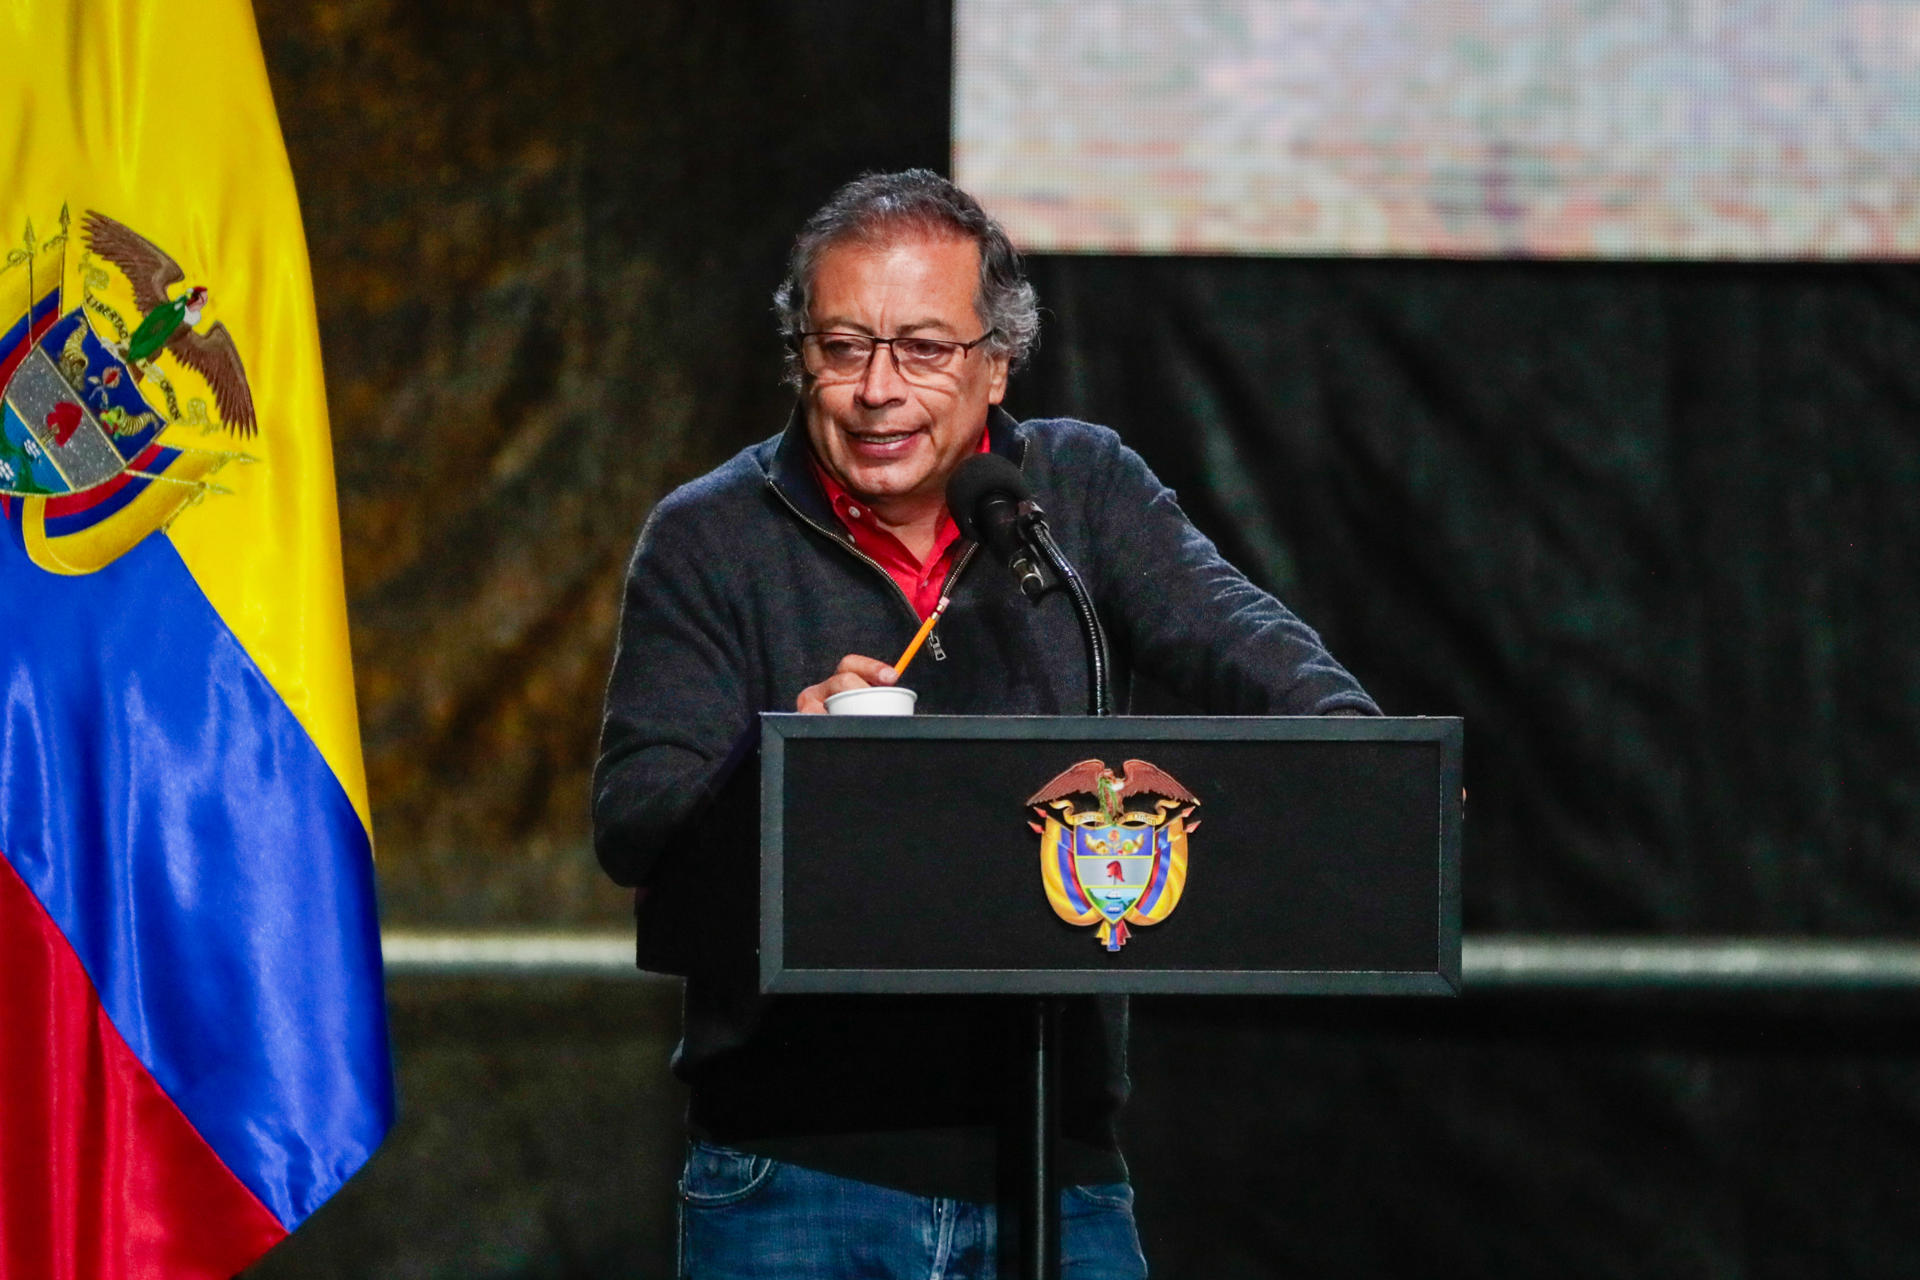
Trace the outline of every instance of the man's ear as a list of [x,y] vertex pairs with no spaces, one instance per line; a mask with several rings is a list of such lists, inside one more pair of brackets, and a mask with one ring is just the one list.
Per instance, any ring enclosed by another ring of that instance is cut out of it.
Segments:
[[1010,373],[1010,356],[1002,351],[990,357],[993,362],[990,377],[988,403],[994,405],[1002,404]]

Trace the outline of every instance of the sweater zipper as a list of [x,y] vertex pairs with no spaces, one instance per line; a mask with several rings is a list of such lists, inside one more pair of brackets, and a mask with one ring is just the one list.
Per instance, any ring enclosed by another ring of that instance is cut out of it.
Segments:
[[[884,567],[847,540],[808,516],[782,491],[779,485],[769,477],[768,485],[802,523],[816,530],[872,568],[887,582],[917,624],[922,621],[911,600]],[[977,550],[977,544],[970,544],[943,583],[941,595],[949,595],[950,590]],[[946,661],[946,655],[936,632],[930,635],[927,642],[929,652],[936,661]]]
[[[953,588],[959,577],[978,550],[978,544],[969,543],[943,583],[940,594],[942,598],[950,597]],[[947,656],[940,642],[936,627],[934,632],[930,633],[927,642],[929,651],[936,661],[945,661]]]

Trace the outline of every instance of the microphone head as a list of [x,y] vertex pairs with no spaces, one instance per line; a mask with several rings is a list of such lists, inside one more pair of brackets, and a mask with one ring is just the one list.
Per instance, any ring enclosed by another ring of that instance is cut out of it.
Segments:
[[981,502],[991,496],[1001,496],[1015,503],[1031,500],[1032,491],[1019,467],[1008,459],[994,453],[983,453],[970,456],[955,470],[946,487],[947,506],[962,535],[973,542],[983,542],[977,520]]

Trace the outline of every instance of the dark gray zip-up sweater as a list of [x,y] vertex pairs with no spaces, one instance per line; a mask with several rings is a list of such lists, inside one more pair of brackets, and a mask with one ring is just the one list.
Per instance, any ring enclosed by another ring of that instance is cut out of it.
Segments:
[[[957,997],[758,997],[754,969],[757,771],[750,764],[760,710],[791,710],[798,691],[825,678],[848,652],[891,659],[920,625],[909,601],[882,568],[856,550],[810,473],[804,427],[800,422],[666,497],[645,524],[630,568],[595,780],[595,847],[601,863],[617,882],[636,886],[641,966],[687,974],[685,1029],[674,1068],[692,1087],[691,1123],[697,1134],[741,1148],[925,1194],[990,1199],[994,1182],[991,1141],[1005,1012],[995,1002]],[[1377,708],[1304,623],[1219,557],[1140,458],[1107,429],[1064,419],[1019,423],[995,409],[989,423],[991,449],[1020,463],[1061,547],[1085,578],[1109,635],[1117,704],[1136,666],[1194,705],[1220,715],[1377,714]],[[1089,702],[1084,650],[1070,604],[1061,596],[1032,607],[998,564],[963,552],[947,585],[952,603],[908,680],[923,714],[1083,714]],[[1126,1094],[1124,1001],[1073,1001],[1064,1025],[1062,1172],[1072,1183],[1123,1178],[1112,1121]]]

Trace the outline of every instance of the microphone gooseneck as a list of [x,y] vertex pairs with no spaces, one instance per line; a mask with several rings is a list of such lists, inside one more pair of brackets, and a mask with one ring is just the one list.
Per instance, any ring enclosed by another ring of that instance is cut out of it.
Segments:
[[1080,576],[1055,543],[1045,523],[1041,521],[1035,527],[1033,536],[1043,556],[1049,561],[1065,587],[1080,623],[1087,650],[1090,693],[1089,715],[1110,716],[1108,657],[1104,634],[1090,594]]
[[1108,658],[1105,638],[1090,595],[1082,579],[1051,537],[1044,515],[1019,467],[1004,457],[989,453],[976,455],[963,462],[950,479],[946,490],[947,506],[963,536],[980,545],[1010,570],[1027,599],[1036,605],[1048,594],[1063,589],[1071,600],[1083,634],[1087,652],[1091,715],[1110,715]]

